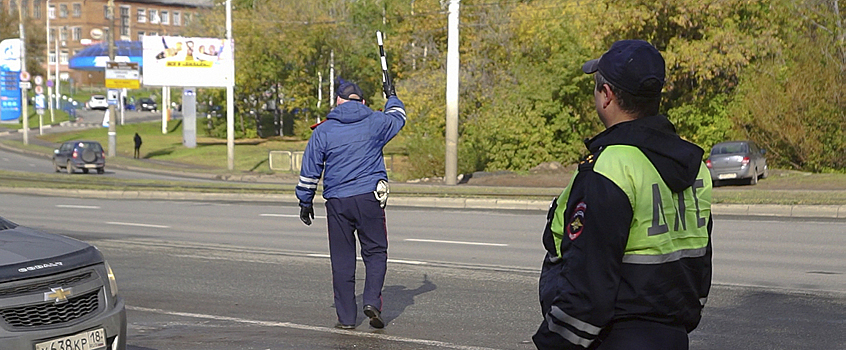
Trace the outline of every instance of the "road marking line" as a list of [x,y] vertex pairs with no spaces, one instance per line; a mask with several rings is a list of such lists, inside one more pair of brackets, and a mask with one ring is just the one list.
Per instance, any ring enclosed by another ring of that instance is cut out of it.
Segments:
[[[423,265],[427,264],[426,262],[422,261],[402,260],[398,259],[392,259],[388,258],[387,262],[403,264],[418,265]],[[312,254],[308,254],[305,256],[313,257],[326,258],[330,258],[330,255],[326,254],[318,254],[314,253]],[[364,260],[360,257],[355,258],[359,261],[363,261]]]
[[98,206],[94,206],[74,205],[56,205],[56,207],[60,208],[64,208],[83,209],[99,209],[102,207]]
[[457,244],[470,245],[493,246],[497,246],[501,247],[508,246],[508,244],[491,243],[477,242],[452,241],[440,240],[416,239],[405,239],[405,241],[416,242],[434,243]]
[[[300,218],[300,216],[299,215],[291,214],[260,214],[260,216],[265,217],[275,217],[294,218]],[[327,217],[323,216],[316,216],[313,218],[318,219],[324,219]]]
[[170,226],[157,225],[147,224],[134,223],[114,222],[106,222],[106,224],[114,225],[133,226],[139,227],[160,228],[170,228]]
[[344,335],[407,343],[462,350],[495,350],[491,348],[459,345],[445,342],[388,335],[380,333],[374,333],[358,331],[346,330],[324,327],[306,325],[289,322],[279,322],[254,320],[232,317],[213,315],[193,313],[170,311],[159,309],[126,305],[126,309],[135,311],[155,313],[174,316],[225,321],[269,327],[278,327]]

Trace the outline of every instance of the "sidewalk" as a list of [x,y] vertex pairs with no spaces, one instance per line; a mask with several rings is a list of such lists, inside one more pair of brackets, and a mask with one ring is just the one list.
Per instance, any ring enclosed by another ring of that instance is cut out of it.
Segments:
[[[550,201],[561,192],[564,188],[535,188],[465,185],[452,186],[429,184],[413,184],[392,182],[389,206],[490,210],[522,210],[543,212],[548,210]],[[208,201],[241,202],[298,203],[293,193],[289,194],[198,193],[194,192],[67,190],[36,188],[5,188],[0,185],[0,192],[9,193],[85,198]],[[714,204],[711,211],[715,215],[770,217],[846,219],[846,205],[780,205]],[[292,191],[297,182],[297,174],[267,175],[222,175],[197,172],[189,165],[151,160],[141,160],[147,162],[164,164],[176,170],[154,169],[113,164],[108,167],[132,171],[174,176],[237,182],[277,184],[290,187]],[[2,150],[44,158],[49,156],[41,153],[0,144]],[[56,147],[58,145],[32,137],[29,142],[48,147]],[[91,127],[91,125],[61,125],[61,127]],[[16,132],[10,131],[0,131],[0,137]],[[318,195],[314,201],[322,205],[323,199]]]

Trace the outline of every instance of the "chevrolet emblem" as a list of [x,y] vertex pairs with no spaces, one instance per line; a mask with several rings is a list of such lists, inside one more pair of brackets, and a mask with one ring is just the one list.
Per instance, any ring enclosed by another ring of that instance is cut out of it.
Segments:
[[44,301],[53,301],[57,304],[63,303],[68,301],[68,297],[73,295],[72,288],[66,288],[68,289],[60,287],[56,288],[51,288],[51,292],[44,293]]

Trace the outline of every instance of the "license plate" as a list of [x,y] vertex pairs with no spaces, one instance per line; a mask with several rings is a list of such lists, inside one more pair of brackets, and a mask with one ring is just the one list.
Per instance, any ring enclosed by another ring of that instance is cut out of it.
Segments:
[[718,175],[718,179],[733,179],[737,177],[737,174],[733,173],[729,173],[731,174],[720,174]]
[[71,336],[59,338],[36,344],[35,350],[91,350],[105,348],[106,346],[106,341],[104,329],[103,328],[76,334]]
[[95,164],[85,164],[84,167],[87,168],[95,168],[98,166]]

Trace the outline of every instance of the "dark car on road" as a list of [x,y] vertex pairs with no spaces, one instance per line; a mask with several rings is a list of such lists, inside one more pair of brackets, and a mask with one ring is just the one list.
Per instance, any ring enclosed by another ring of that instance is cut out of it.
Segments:
[[706,164],[710,171],[711,176],[715,186],[722,182],[731,181],[748,181],[749,184],[756,185],[759,179],[768,177],[768,167],[765,156],[765,150],[760,148],[752,141],[728,141],[719,143],[712,147],[709,157],[706,160]]
[[113,271],[98,249],[84,242],[60,235],[51,234],[18,225],[0,217],[0,308],[0,350],[24,349],[35,350],[74,349],[84,350],[111,349],[126,350],[126,313],[124,299],[119,295]]
[[140,111],[156,111],[158,110],[156,102],[149,98],[141,98],[137,101],[136,105],[136,109]]
[[69,174],[73,174],[76,169],[81,169],[83,173],[87,173],[92,169],[96,169],[98,174],[103,174],[105,167],[105,154],[103,148],[99,142],[95,141],[76,140],[65,142],[59,148],[55,150],[52,159],[55,171],[60,172],[62,168]]

